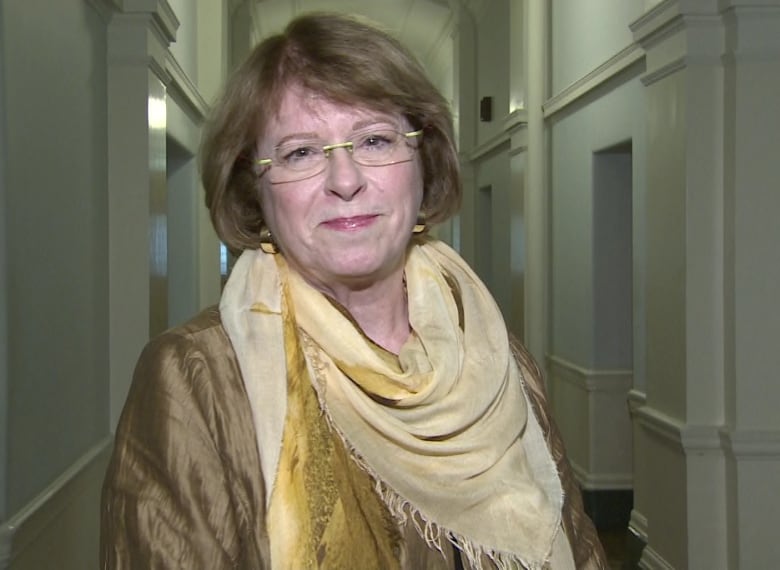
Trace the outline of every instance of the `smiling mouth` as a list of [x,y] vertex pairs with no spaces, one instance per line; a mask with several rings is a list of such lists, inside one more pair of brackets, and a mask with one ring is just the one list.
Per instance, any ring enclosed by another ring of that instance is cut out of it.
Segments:
[[361,216],[356,216],[340,218],[335,218],[324,221],[322,225],[330,229],[341,231],[350,231],[362,229],[373,224],[378,217],[378,215],[359,215]]

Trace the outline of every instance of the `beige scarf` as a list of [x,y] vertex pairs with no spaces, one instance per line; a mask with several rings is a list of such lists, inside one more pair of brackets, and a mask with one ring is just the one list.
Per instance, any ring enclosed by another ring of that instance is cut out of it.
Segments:
[[487,556],[500,568],[540,568],[550,559],[560,524],[562,494],[557,472],[533,413],[529,415],[519,370],[511,354],[504,322],[489,292],[457,254],[440,242],[428,242],[411,246],[405,270],[412,334],[397,358],[376,346],[332,303],[279,260],[258,251],[245,252],[234,269],[221,302],[222,319],[236,351],[253,411],[267,489],[274,489],[286,412],[286,369],[282,320],[282,290],[288,290],[306,360],[322,405],[333,425],[364,468],[377,479],[380,494],[394,515],[402,521],[409,517],[434,547],[444,538],[456,543],[476,569]]

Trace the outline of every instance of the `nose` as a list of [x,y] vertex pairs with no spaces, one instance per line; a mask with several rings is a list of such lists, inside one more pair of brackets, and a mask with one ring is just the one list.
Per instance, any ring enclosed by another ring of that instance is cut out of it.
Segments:
[[332,193],[336,194],[345,200],[351,200],[362,190],[365,185],[365,180],[362,172],[358,165],[352,160],[351,151],[347,148],[334,148],[330,153],[328,160],[328,165],[327,190]]

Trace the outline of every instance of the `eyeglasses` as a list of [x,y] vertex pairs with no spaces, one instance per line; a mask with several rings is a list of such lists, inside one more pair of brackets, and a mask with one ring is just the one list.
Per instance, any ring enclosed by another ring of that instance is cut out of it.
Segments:
[[268,171],[269,181],[274,184],[286,183],[302,180],[316,175],[324,171],[332,151],[341,148],[349,151],[353,161],[359,165],[373,167],[386,166],[411,160],[418,145],[412,142],[423,134],[423,129],[404,133],[392,129],[382,128],[376,128],[355,133],[350,141],[332,144],[325,144],[320,140],[297,140],[282,144],[275,149],[273,157],[255,160],[257,165],[270,167]]

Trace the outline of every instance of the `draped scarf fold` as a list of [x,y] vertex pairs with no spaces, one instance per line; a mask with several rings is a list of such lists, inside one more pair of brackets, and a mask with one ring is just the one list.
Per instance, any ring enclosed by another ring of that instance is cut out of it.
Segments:
[[456,543],[475,569],[488,557],[499,568],[542,568],[550,559],[559,528],[563,498],[557,471],[523,391],[521,372],[513,358],[501,313],[484,285],[455,252],[439,241],[421,241],[410,246],[405,271],[412,334],[396,357],[373,343],[337,305],[308,284],[279,257],[256,251],[245,251],[234,268],[220,304],[223,322],[236,352],[253,413],[266,488],[273,491],[280,459],[287,402],[287,369],[284,338],[285,306],[290,305],[310,375],[326,416],[358,463],[375,478],[380,496],[399,522],[411,521],[430,544],[440,549],[442,539]]

